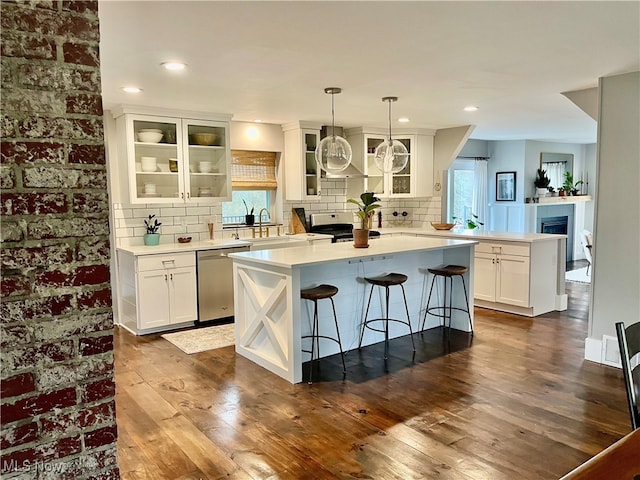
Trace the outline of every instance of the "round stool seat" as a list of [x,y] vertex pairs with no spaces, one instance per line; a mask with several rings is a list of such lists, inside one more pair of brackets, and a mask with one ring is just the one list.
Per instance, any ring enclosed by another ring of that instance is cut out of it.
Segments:
[[365,277],[365,280],[369,283],[375,285],[386,287],[394,285],[400,285],[407,281],[408,277],[406,275],[397,273],[389,273],[389,274],[377,277]]
[[449,277],[457,275],[462,275],[467,272],[468,268],[464,266],[452,265],[448,265],[440,267],[428,268],[429,272],[435,275],[445,276]]
[[324,284],[311,288],[305,289],[300,291],[301,295],[301,298],[309,300],[316,300],[328,298],[332,297],[338,293],[338,288],[331,285]]

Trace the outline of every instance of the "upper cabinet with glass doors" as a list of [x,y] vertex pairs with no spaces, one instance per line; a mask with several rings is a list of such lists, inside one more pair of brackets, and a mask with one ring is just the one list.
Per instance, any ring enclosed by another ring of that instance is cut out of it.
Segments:
[[204,119],[185,118],[177,112],[160,112],[167,115],[154,115],[140,112],[138,107],[123,108],[115,113],[119,142],[119,150],[126,153],[129,199],[131,203],[211,203],[215,200],[226,200],[231,198],[229,131],[229,115],[198,114]]
[[409,153],[408,162],[404,169],[395,173],[381,171],[377,166],[374,159],[374,153],[377,146],[388,138],[388,132],[382,129],[366,128],[359,127],[346,130],[347,141],[352,145],[354,166],[362,170],[365,175],[364,184],[364,190],[372,192],[383,198],[402,197],[424,197],[433,195],[433,147],[434,131],[421,129],[407,130],[392,132],[392,138],[403,143]]
[[321,183],[322,173],[316,162],[315,155],[316,148],[320,142],[320,123],[300,121],[283,125],[285,148],[285,170],[284,174],[285,186],[285,200],[309,200],[319,198],[321,194]]

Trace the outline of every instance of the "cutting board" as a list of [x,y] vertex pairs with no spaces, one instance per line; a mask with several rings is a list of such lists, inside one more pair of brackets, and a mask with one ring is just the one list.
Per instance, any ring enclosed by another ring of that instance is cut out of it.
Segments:
[[307,233],[307,225],[306,216],[304,208],[292,208],[292,233],[296,234],[301,233]]

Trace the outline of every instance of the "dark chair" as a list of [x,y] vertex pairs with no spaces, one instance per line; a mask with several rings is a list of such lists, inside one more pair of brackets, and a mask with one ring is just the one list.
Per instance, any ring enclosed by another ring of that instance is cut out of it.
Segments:
[[640,322],[625,327],[623,322],[615,323],[617,335],[626,389],[627,397],[631,420],[633,430],[640,428],[640,412],[638,402],[640,395],[640,359],[636,359],[633,368],[630,360],[640,352]]
[[[316,287],[301,290],[301,298],[314,302],[314,315],[311,335],[303,336],[301,338],[311,338],[311,350],[302,350],[303,352],[311,354],[309,377],[308,383],[311,384],[313,371],[314,361],[318,362],[319,354],[319,339],[322,338],[330,340],[337,343],[339,347],[343,366],[343,376],[346,376],[346,366],[340,336],[334,302],[332,297],[338,293],[338,288],[331,285],[324,284]],[[328,299],[331,301],[336,331],[336,338],[324,335],[320,335],[319,331],[318,308],[317,300]]]
[[[428,268],[428,272],[432,274],[433,276],[424,315],[421,329],[424,330],[427,316],[429,314],[443,319],[443,326],[446,330],[451,328],[451,319],[453,309],[467,313],[472,336],[474,332],[472,318],[471,320],[470,311],[466,286],[464,275],[468,270],[466,266],[452,265],[447,265],[438,267]],[[430,306],[431,298],[434,285],[438,277],[443,278],[444,284],[444,305],[440,306]],[[466,307],[459,307],[453,306],[453,278],[460,278],[463,287]],[[447,318],[449,321],[447,327]],[[449,283],[449,288],[446,287]]]
[[[406,275],[397,273],[391,273],[376,277],[365,277],[365,281],[371,285],[371,290],[361,330],[359,344],[358,348],[361,349],[365,328],[385,334],[384,359],[388,359],[389,345],[389,322],[391,321],[404,324],[408,326],[413,348],[413,352],[415,352],[415,347],[407,302],[403,283],[407,281],[408,277]],[[389,288],[392,286],[400,286],[402,291],[407,319],[406,321],[398,319],[389,318]],[[385,317],[382,318],[368,319],[368,314],[373,292],[375,286],[381,287],[385,289]],[[370,326],[370,323],[380,321],[384,322],[384,328],[375,328]]]

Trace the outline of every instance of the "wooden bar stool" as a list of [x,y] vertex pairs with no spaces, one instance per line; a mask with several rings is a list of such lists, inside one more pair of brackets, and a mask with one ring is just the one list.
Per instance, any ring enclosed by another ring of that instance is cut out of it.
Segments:
[[[447,329],[447,317],[449,321],[448,328],[451,329],[451,318],[452,310],[456,310],[468,313],[470,329],[473,336],[473,325],[470,313],[466,285],[464,275],[468,270],[467,267],[455,265],[447,265],[442,267],[428,268],[428,272],[433,275],[426,308],[422,324],[422,330],[424,330],[427,315],[430,314],[437,317],[443,318],[443,326]],[[455,276],[461,278],[465,298],[466,308],[452,306],[453,290],[453,280]],[[438,277],[443,278],[444,284],[444,305],[430,307],[431,296],[435,282]],[[447,280],[449,280],[449,288],[448,307],[447,305]]]
[[[385,340],[384,359],[388,359],[389,345],[389,335],[388,326],[390,321],[401,323],[409,327],[413,350],[415,353],[415,347],[407,302],[403,284],[408,278],[406,275],[397,273],[391,273],[382,276],[366,278],[364,279],[371,285],[371,290],[360,335],[359,350],[362,344],[365,328],[385,334]],[[407,321],[397,319],[389,318],[389,286],[399,285],[401,287],[407,316]],[[367,319],[369,309],[373,292],[375,286],[385,287],[385,318]],[[383,320],[384,324],[384,329],[370,327],[369,323]]]
[[[343,367],[343,376],[346,376],[346,366],[340,336],[335,308],[334,302],[332,297],[338,293],[338,288],[331,285],[323,284],[312,288],[301,290],[301,298],[308,300],[313,301],[314,305],[314,314],[312,330],[312,335],[301,336],[302,339],[311,338],[311,350],[302,350],[303,352],[311,354],[310,370],[308,383],[311,384],[313,371],[314,359],[318,362],[319,354],[319,339],[322,338],[336,342],[339,346]],[[319,334],[318,309],[318,300],[330,298],[333,311],[337,337],[335,338]]]

